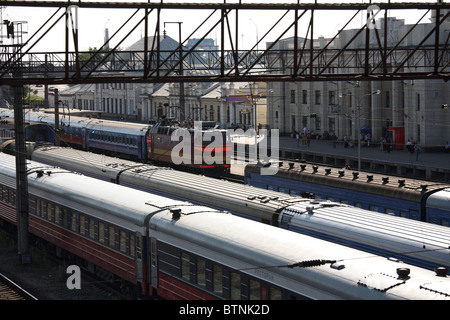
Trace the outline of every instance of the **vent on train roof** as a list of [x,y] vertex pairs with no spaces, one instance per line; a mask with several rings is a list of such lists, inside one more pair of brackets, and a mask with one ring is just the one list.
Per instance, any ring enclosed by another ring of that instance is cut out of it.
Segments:
[[171,208],[170,211],[172,215],[172,219],[174,220],[178,220],[181,216],[181,209],[179,208]]

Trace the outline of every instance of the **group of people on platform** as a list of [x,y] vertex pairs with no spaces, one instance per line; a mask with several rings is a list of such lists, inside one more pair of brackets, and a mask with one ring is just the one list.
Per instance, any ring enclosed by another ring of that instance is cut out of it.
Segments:
[[295,133],[295,137],[297,141],[297,146],[301,145],[300,144],[300,140],[302,141],[302,145],[307,145],[308,147],[310,146],[311,138],[311,132],[305,127],[301,133],[296,131]]
[[[302,132],[294,131],[293,137],[295,137],[297,141],[297,146],[300,146],[300,141],[302,141],[302,145],[310,146],[311,136],[311,132],[305,127]],[[418,161],[421,150],[420,144],[411,137],[406,141],[406,150],[411,154],[415,154],[416,161]],[[386,153],[390,153],[393,147],[390,136],[387,133],[385,136],[380,138],[380,149]],[[361,146],[365,146],[370,147],[371,145],[372,137],[370,132],[365,133],[361,132],[360,135],[360,140]],[[343,144],[344,148],[349,148],[353,147],[353,142],[345,135],[343,138]],[[444,146],[444,153],[450,153],[450,146],[448,140]],[[328,132],[324,132],[323,136],[320,136],[320,140],[328,140],[329,136],[327,137]],[[337,138],[335,141],[333,138],[333,148],[335,148],[337,143]]]

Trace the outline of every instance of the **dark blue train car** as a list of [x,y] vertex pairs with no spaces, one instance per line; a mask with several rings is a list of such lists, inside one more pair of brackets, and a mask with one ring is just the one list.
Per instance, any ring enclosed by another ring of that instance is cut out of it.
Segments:
[[128,158],[143,161],[147,159],[146,137],[149,126],[148,124],[138,124],[123,122],[114,122],[112,123],[97,119],[97,120],[89,122],[85,128],[86,142],[85,150],[100,150],[111,154],[125,156]]

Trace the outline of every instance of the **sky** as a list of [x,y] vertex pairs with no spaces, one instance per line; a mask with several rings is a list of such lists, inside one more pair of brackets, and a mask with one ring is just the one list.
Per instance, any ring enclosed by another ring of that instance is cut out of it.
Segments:
[[[122,43],[118,43],[140,20],[143,16],[143,10],[141,10],[132,18],[135,9],[101,9],[79,8],[78,13],[78,30],[79,50],[83,51],[93,47],[100,48],[104,42],[104,29],[108,28],[110,36],[119,29],[127,19],[131,18],[120,33],[111,41],[110,47],[117,45],[124,50],[144,35],[144,26],[142,22]],[[167,22],[164,28],[168,35],[178,41],[179,29],[179,24],[174,22],[182,22],[182,41],[189,37],[202,37],[220,18],[219,13],[215,13],[197,33],[195,29],[213,12],[209,10],[172,10],[162,10],[161,22]],[[255,45],[284,13],[284,10],[261,10],[255,11],[239,10],[239,36],[238,43],[240,48],[249,49]],[[25,27],[26,35],[29,39],[57,9],[55,8],[23,7],[7,7],[2,10],[1,20],[20,21],[26,21]],[[314,18],[314,36],[332,37],[339,31],[355,12],[351,11],[336,11],[328,12],[321,10],[316,10]],[[38,43],[32,50],[34,52],[65,51],[65,26],[63,18]],[[424,14],[424,10],[390,10],[389,16],[405,19],[406,23],[415,23]],[[282,21],[260,44],[259,48],[263,47],[266,41],[273,41],[282,33],[286,26],[294,21],[294,13],[290,12]],[[359,28],[366,23],[365,13],[357,16],[348,28]],[[299,36],[306,36],[306,29],[309,22],[309,12],[300,21]],[[199,0],[195,1],[165,0],[165,2],[218,3],[223,3],[225,0]],[[154,34],[156,14],[151,12],[150,19],[149,35]],[[220,28],[216,28],[208,35],[220,44]],[[297,0],[271,0],[263,2],[270,3],[297,3]],[[370,0],[342,0],[338,3],[348,2],[353,3],[365,3],[369,6]],[[391,2],[436,2],[431,0],[427,1],[412,0],[402,1],[390,0]],[[230,19],[233,37],[235,36],[234,25],[234,12]],[[333,3],[339,1],[327,0],[316,0],[321,3]],[[117,0],[97,0],[97,2],[121,2]],[[253,3],[258,2],[253,0],[240,0],[245,3]],[[226,0],[227,3],[238,3],[239,0]],[[311,3],[315,0],[301,0],[301,3]],[[293,36],[293,31],[287,33],[284,37]],[[378,0],[377,3],[389,2],[389,0]],[[147,2],[147,0],[134,0],[134,2]],[[230,50],[230,44],[227,40],[226,45]],[[71,51],[73,48],[73,41],[71,37]],[[62,11],[56,15],[61,16]],[[427,18],[422,22],[428,22]],[[52,19],[52,23],[57,19]]]

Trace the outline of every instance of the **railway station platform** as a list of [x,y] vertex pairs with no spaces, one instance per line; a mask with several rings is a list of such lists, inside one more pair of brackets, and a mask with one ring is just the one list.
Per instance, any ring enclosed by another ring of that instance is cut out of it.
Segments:
[[[443,146],[441,152],[420,152],[416,161],[416,154],[410,153],[406,150],[392,150],[389,152],[384,152],[378,144],[369,146],[361,146],[360,158],[361,166],[361,171],[365,171],[433,181],[446,182],[450,182],[450,152],[446,153]],[[334,142],[330,140],[311,140],[309,145],[303,145],[300,139],[298,146],[296,138],[286,137],[280,137],[280,159],[286,159],[294,161],[303,161],[338,167],[350,166],[350,169],[355,170],[358,168],[358,144],[345,148],[342,142]]]

